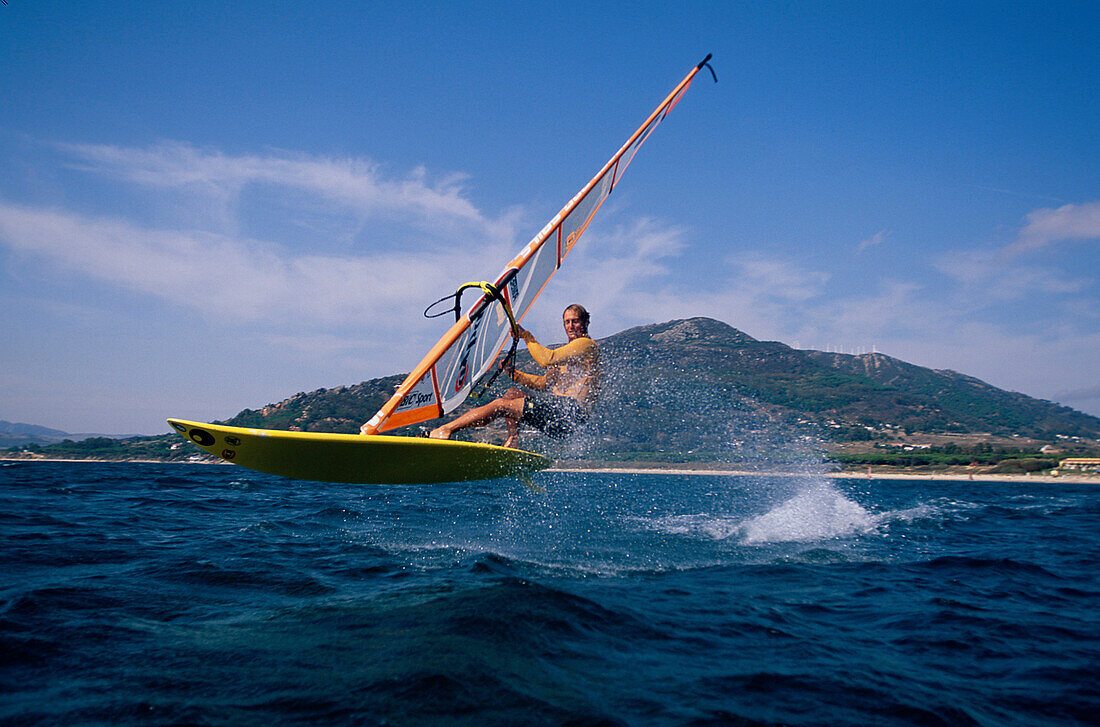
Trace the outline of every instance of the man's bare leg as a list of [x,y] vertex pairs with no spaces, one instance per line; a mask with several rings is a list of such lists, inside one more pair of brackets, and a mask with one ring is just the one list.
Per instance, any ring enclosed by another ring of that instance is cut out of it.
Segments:
[[523,392],[514,388],[508,390],[503,397],[495,400],[486,405],[474,409],[448,423],[436,428],[429,434],[429,438],[442,439],[449,439],[454,432],[471,427],[484,425],[498,418],[504,417],[509,424],[509,442],[514,438],[512,431],[513,421],[518,435],[518,420],[522,417],[524,400]]
[[517,446],[519,431],[519,421],[522,416],[523,409],[525,405],[525,396],[522,390],[515,388],[510,388],[505,393],[503,398],[509,400],[519,400],[519,417],[507,414],[504,416],[507,429],[508,435],[502,446],[515,448]]
[[510,416],[505,416],[505,420],[507,428],[508,436],[501,446],[513,448],[517,446],[519,431],[519,424],[517,419],[515,419]]

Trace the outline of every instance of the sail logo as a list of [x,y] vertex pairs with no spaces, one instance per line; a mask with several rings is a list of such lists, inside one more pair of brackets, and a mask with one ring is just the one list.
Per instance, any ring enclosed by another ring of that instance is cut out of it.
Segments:
[[430,392],[418,391],[413,390],[408,393],[397,410],[402,411],[409,409],[413,409],[433,403],[435,399],[434,395]]
[[423,391],[414,389],[408,393],[396,409],[396,411],[405,411],[410,409],[414,409],[434,403],[435,399],[434,393],[430,391]]

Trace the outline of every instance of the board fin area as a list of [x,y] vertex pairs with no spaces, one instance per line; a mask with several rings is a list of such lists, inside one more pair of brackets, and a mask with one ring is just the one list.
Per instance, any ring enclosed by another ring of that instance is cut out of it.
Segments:
[[531,473],[550,467],[551,461],[541,454],[487,444],[396,436],[317,433],[235,427],[172,418],[167,420],[175,431],[207,453],[225,461],[261,472],[297,479],[356,484],[428,484],[511,477],[529,480]]

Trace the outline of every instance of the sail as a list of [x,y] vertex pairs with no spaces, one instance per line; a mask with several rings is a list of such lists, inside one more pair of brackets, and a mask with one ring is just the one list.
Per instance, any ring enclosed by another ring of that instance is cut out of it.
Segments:
[[[361,430],[365,434],[373,434],[443,416],[458,407],[470,393],[473,387],[489,370],[512,334],[511,323],[504,307],[485,292],[475,300],[412,371],[392,396]],[[633,159],[639,148],[678,102],[691,84],[695,76],[709,62],[710,54],[683,79],[609,161],[505,267],[493,284],[510,306],[516,321],[523,317],[560,266]]]

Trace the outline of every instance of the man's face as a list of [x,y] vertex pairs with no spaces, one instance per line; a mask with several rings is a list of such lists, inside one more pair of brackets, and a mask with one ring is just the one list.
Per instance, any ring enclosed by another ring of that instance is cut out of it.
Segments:
[[586,328],[581,318],[577,312],[568,309],[563,315],[563,325],[569,341],[579,337],[584,337],[587,333]]

